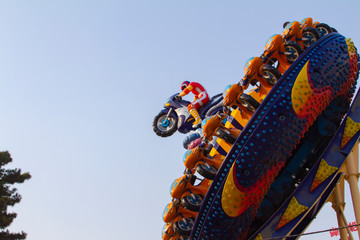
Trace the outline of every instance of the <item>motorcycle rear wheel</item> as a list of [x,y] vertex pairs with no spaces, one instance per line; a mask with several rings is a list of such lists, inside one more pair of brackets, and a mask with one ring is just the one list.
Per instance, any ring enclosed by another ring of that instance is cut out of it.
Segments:
[[170,136],[176,132],[177,128],[177,119],[176,117],[170,115],[167,120],[166,117],[167,114],[163,112],[161,112],[154,118],[153,123],[153,129],[157,136],[166,137]]

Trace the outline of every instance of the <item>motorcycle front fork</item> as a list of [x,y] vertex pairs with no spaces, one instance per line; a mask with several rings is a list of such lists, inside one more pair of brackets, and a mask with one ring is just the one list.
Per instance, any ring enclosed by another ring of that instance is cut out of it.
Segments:
[[170,108],[166,116],[166,119],[164,120],[168,120],[171,113],[173,109],[171,108]]

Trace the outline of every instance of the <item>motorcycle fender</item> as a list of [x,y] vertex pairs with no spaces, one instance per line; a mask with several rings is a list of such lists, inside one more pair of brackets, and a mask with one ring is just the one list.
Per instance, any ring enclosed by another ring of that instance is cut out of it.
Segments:
[[165,108],[160,111],[162,113],[166,113],[166,115],[169,111],[170,110]]
[[190,115],[190,113],[188,112],[186,107],[182,107],[182,108],[175,109],[175,111],[177,115],[178,117],[179,115],[178,122],[178,129],[181,129],[185,122],[189,117]]
[[[174,112],[174,109],[170,115],[175,118],[178,119],[178,115]],[[163,109],[159,112],[166,113],[166,115],[169,111],[169,109],[165,109],[167,108]]]
[[179,132],[185,134],[191,131],[192,130],[194,130],[194,128],[192,128],[192,125],[193,121],[188,121],[192,119],[187,118],[189,119],[184,119],[184,116],[180,116],[179,120],[180,119],[183,119],[183,124],[181,125],[177,125],[180,126],[178,129]]

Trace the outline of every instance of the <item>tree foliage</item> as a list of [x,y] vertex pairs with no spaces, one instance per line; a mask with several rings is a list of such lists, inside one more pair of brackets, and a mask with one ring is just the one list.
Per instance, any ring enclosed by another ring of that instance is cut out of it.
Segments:
[[0,240],[12,240],[25,239],[27,234],[23,232],[19,233],[10,233],[7,229],[11,224],[18,214],[14,213],[8,213],[8,207],[13,206],[21,201],[21,195],[17,193],[17,189],[11,185],[18,183],[22,183],[26,180],[30,179],[31,175],[28,173],[22,173],[20,169],[5,169],[4,166],[13,161],[8,151],[0,152]]

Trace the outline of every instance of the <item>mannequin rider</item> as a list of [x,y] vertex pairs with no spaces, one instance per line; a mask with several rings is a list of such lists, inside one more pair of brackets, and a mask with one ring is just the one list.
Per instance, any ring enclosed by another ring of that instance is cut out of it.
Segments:
[[193,82],[185,81],[181,84],[181,88],[182,92],[178,95],[176,96],[178,99],[184,96],[185,96],[191,92],[194,94],[194,99],[192,103],[188,105],[188,110],[193,117],[194,117],[195,121],[193,124],[194,128],[198,127],[201,123],[201,119],[198,112],[199,109],[209,102],[209,96],[207,92],[204,87],[200,84],[196,82]]

